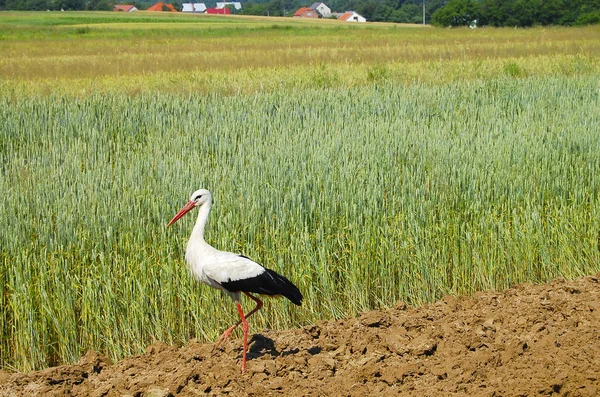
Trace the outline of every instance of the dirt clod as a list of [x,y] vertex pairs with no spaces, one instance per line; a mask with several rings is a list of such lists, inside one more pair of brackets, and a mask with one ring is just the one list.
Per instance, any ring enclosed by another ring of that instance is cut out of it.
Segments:
[[557,280],[545,285],[520,285],[501,293],[481,292],[472,297],[447,297],[436,303],[415,308],[400,304],[391,310],[366,313],[339,321],[324,321],[298,329],[280,332],[256,330],[249,347],[248,372],[240,374],[240,339],[232,338],[220,350],[193,340],[179,348],[160,343],[149,346],[143,355],[126,358],[116,363],[95,352],[86,353],[75,365],[54,367],[25,374],[0,371],[0,396],[149,396],[157,397],[206,395],[297,396],[343,395],[348,396],[379,395],[428,396],[599,396],[600,392],[600,288],[599,274],[573,281]]

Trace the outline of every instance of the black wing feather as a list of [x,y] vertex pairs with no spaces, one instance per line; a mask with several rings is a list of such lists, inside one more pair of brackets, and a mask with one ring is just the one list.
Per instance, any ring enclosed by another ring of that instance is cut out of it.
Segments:
[[265,271],[252,278],[229,281],[220,283],[225,289],[231,292],[244,292],[261,294],[273,296],[276,295],[283,295],[296,305],[301,305],[303,297],[298,288],[290,281],[285,277],[272,270],[264,268]]

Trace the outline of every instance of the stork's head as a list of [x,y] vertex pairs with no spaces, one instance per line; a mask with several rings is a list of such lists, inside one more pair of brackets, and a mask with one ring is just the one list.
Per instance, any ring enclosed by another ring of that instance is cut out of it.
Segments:
[[200,189],[191,194],[190,201],[191,202],[195,202],[195,206],[200,206],[205,203],[211,201],[212,201],[212,196],[210,192],[208,190],[204,189]]
[[208,190],[204,189],[199,189],[192,194],[188,203],[184,205],[168,224],[167,227],[171,226],[174,223],[182,217],[188,212],[194,208],[201,206],[206,203],[212,203],[212,195]]

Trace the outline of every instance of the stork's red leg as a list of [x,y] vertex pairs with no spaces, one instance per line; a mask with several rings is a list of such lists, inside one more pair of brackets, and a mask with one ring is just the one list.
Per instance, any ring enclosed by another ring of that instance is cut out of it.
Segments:
[[[243,324],[241,320],[234,325],[227,329],[216,342],[215,347],[217,347],[227,340],[230,334],[235,328],[241,324]],[[256,302],[256,307],[245,316],[246,319],[256,312],[263,306],[263,302],[258,298],[255,297],[248,293],[245,292],[243,293],[252,299]]]
[[235,300],[236,307],[240,316],[240,320],[234,325],[226,330],[216,343],[215,347],[217,347],[228,338],[230,334],[238,325],[242,324],[243,334],[243,348],[242,371],[243,374],[246,370],[246,360],[247,346],[248,328],[248,324],[246,319],[259,310],[263,306],[263,302],[259,298],[255,297],[248,293],[244,292],[246,295],[256,302],[256,307],[246,315],[244,315],[241,305],[239,301]]
[[263,302],[258,298],[251,295],[250,293],[244,292],[245,296],[246,295],[256,302],[256,307],[250,312],[246,315],[246,318],[250,317],[253,314],[259,310],[263,306]]
[[238,321],[237,323],[226,330],[220,337],[215,344],[215,348],[218,347],[229,338],[230,333],[238,326],[241,324],[241,321]]
[[240,302],[236,302],[236,306],[241,319],[242,326],[243,332],[243,355],[242,360],[241,371],[243,374],[246,370],[246,358],[247,346],[248,324],[242,310]]

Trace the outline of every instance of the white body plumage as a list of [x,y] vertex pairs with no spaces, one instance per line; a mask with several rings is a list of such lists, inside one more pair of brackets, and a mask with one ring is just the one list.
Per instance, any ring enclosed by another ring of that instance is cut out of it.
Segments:
[[[272,295],[283,295],[296,305],[300,305],[303,297],[297,287],[286,278],[269,269],[262,266],[246,257],[229,252],[217,250],[204,241],[204,229],[209,215],[212,202],[212,195],[208,190],[200,189],[192,194],[190,200],[173,218],[167,226],[171,225],[195,207],[199,207],[198,217],[186,249],[186,261],[194,278],[212,287],[225,291],[233,298],[240,317],[240,321],[225,331],[217,344],[222,343],[237,326],[242,324],[244,336],[242,363],[242,372],[246,371],[246,357],[248,333],[248,325],[246,319],[261,308],[263,303],[259,298],[255,297],[250,293]],[[242,309],[240,300],[242,292],[256,302],[256,307],[245,315]]]
[[208,190],[200,189],[192,194],[190,200],[168,224],[171,225],[192,209],[199,206],[198,217],[187,245],[186,254],[186,261],[194,278],[212,287],[226,291],[235,301],[239,301],[241,292],[252,292],[270,295],[281,295],[285,296],[298,306],[302,299],[301,293],[289,280],[273,271],[265,268],[259,264],[244,256],[216,249],[204,241],[204,232],[212,204],[212,195]]

